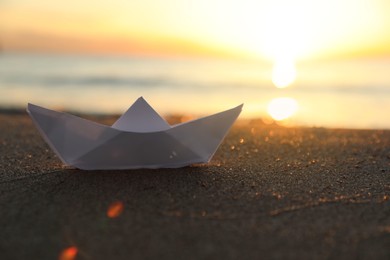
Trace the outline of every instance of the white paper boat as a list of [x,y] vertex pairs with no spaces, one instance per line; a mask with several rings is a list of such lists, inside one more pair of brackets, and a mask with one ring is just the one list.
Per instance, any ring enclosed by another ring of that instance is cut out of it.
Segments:
[[175,168],[187,166],[191,164],[209,162],[228,131],[241,112],[243,104],[232,109],[188,122],[171,126],[163,119],[157,113],[141,96],[112,126],[103,125],[72,115],[43,108],[29,103],[27,111],[43,137],[64,164],[85,170],[106,169],[166,168]]

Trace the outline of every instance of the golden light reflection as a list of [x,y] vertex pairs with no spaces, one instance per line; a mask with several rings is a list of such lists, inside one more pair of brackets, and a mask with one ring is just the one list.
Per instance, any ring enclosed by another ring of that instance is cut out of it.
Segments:
[[296,100],[292,98],[284,97],[280,98],[276,98],[274,99],[268,104],[267,111],[271,117],[275,120],[280,121],[284,120],[290,117],[295,114],[298,109],[298,104]]
[[295,79],[296,77],[296,70],[294,62],[292,59],[284,58],[286,59],[282,59],[276,60],[272,73],[272,81],[276,87],[280,88],[284,88],[291,84]]
[[124,206],[122,202],[118,201],[111,203],[108,208],[107,212],[107,216],[110,218],[115,218],[119,216],[123,212]]
[[61,260],[74,260],[76,258],[78,251],[77,247],[73,246],[72,246],[63,250],[60,254],[58,259]]

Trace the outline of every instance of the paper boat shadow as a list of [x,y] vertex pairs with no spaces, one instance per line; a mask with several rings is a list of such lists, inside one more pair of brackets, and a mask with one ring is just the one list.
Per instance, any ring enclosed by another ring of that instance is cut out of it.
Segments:
[[29,103],[27,111],[45,140],[65,165],[72,166],[80,169],[89,170],[153,168],[175,168],[182,167],[197,163],[205,163],[209,162],[228,131],[239,115],[243,105],[209,116],[184,123],[171,126],[155,112],[151,106],[141,97],[111,126],[103,125],[72,115],[43,108]]
[[[100,177],[110,176],[110,178],[117,176],[118,177],[123,177],[131,175],[134,176],[143,176],[148,175],[153,176],[158,175],[162,177],[167,176],[182,176],[189,175],[187,176],[197,175],[202,176],[202,174],[206,173],[213,167],[218,167],[212,164],[211,165],[202,163],[201,164],[185,165],[187,166],[172,168],[165,167],[159,168],[142,168],[120,169],[98,169],[85,171],[85,170],[73,167],[67,167],[54,171],[56,172],[70,174],[74,176],[78,176],[79,175],[85,177],[90,175],[91,177],[102,176]],[[187,174],[182,174],[185,172]]]

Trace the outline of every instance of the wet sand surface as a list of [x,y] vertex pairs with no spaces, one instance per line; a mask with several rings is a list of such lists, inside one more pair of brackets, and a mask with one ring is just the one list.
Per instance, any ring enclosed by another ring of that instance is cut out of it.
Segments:
[[[273,125],[264,125],[261,121],[237,122],[209,164],[176,169],[113,171],[87,171],[65,168],[39,135],[28,116],[23,114],[12,115],[2,113],[0,119],[0,259],[57,259],[62,256],[76,255],[76,259],[323,259],[390,259],[390,131],[374,130],[344,130],[317,128],[286,128]],[[106,122],[111,119],[99,119]]]

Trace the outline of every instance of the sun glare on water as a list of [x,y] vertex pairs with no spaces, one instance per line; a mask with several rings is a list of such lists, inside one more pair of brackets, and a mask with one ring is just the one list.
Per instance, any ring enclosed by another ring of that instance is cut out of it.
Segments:
[[280,98],[276,98],[271,101],[268,105],[267,109],[268,113],[274,120],[279,121],[285,120],[295,114],[298,109],[298,104],[296,100],[292,98],[284,97]]

